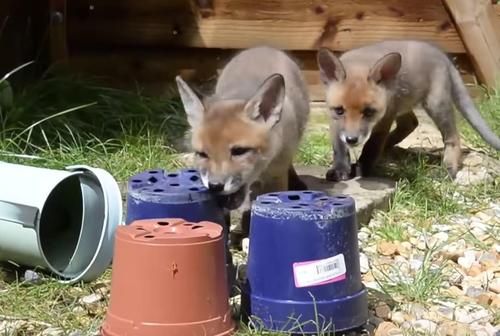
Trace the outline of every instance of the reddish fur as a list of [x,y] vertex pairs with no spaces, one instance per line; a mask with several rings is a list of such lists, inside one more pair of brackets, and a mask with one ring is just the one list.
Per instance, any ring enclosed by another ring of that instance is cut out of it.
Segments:
[[367,73],[366,76],[353,77],[348,78],[341,84],[332,85],[329,89],[327,96],[327,102],[329,107],[343,106],[345,110],[345,115],[343,119],[338,121],[343,123],[343,128],[347,131],[355,131],[359,129],[364,121],[362,111],[367,105],[380,111],[385,109],[385,97],[382,93],[380,88],[373,83],[363,78],[367,78]]
[[[194,130],[192,140],[193,148],[198,151],[206,152],[213,160],[207,161],[213,165],[216,161],[221,165],[220,169],[225,172],[237,171],[239,162],[235,162],[231,159],[230,150],[232,146],[248,147],[255,148],[258,152],[265,153],[268,148],[268,136],[266,130],[260,125],[249,120],[244,113],[244,102],[227,102],[222,102],[216,103],[208,107],[204,120],[200,128]],[[212,171],[214,167],[206,167]]]

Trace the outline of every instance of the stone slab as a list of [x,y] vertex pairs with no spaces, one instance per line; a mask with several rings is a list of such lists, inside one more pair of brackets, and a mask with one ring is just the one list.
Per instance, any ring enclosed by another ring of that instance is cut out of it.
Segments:
[[[327,167],[311,166],[297,166],[296,168],[299,175],[311,190],[318,190],[323,191],[331,195],[338,194],[344,194],[354,198],[356,204],[358,224],[363,225],[367,224],[375,209],[379,209],[384,210],[388,208],[390,198],[394,194],[396,186],[394,181],[382,178],[358,178],[347,181],[337,183],[326,181],[324,177],[326,173]],[[119,185],[122,193],[122,197],[124,205],[124,219],[126,212],[126,182],[120,182]],[[233,226],[240,216],[237,214],[233,214],[232,220]]]
[[360,226],[367,224],[372,216],[374,210],[388,210],[389,202],[396,189],[396,183],[390,179],[382,178],[357,178],[341,182],[333,182],[327,181],[324,177],[328,168],[315,166],[297,166],[296,168],[298,173],[301,178],[311,190],[318,190],[323,191],[331,195],[340,194],[344,194],[354,198],[356,205],[357,219]]

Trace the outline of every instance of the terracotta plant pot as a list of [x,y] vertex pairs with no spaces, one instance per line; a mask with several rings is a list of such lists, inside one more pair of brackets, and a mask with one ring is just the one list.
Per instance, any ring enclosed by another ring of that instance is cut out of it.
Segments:
[[210,222],[191,223],[181,219],[152,219],[136,221],[127,226],[119,227],[116,233],[114,261],[111,284],[111,295],[107,315],[102,328],[102,336],[159,336],[232,335],[235,327],[228,301],[228,290],[226,286],[226,270],[224,262],[224,249],[223,230],[220,225]]
[[[225,224],[224,211],[218,204],[212,193],[203,185],[198,170],[187,168],[175,171],[167,171],[158,168],[144,171],[131,177],[128,182],[126,224],[139,220],[155,218],[181,218],[193,222],[208,221],[223,225],[227,242],[229,223]],[[228,280],[228,287],[236,294],[233,287],[235,276],[235,271],[229,247],[226,245],[226,262],[227,272],[230,276]]]

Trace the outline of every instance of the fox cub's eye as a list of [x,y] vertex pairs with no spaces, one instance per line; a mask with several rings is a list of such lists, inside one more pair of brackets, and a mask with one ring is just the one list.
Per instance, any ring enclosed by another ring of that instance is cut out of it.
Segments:
[[367,118],[369,118],[375,115],[377,111],[376,109],[369,107],[365,107],[362,112],[363,116]]
[[196,151],[196,155],[199,157],[204,158],[208,158],[208,155],[204,152],[200,151]]
[[336,115],[340,116],[344,114],[345,112],[344,107],[342,106],[338,106],[336,107],[332,107],[331,109]]
[[232,147],[231,150],[231,155],[234,156],[240,156],[245,154],[253,150],[249,147]]

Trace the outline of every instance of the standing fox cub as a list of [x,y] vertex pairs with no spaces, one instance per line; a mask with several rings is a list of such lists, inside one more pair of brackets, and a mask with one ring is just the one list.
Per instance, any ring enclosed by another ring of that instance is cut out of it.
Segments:
[[[319,49],[317,57],[321,78],[326,88],[326,100],[332,115],[330,126],[334,151],[334,165],[328,172],[326,178],[333,181],[345,180],[353,177],[348,148],[363,146],[359,162],[361,174],[365,176],[370,175],[373,167],[384,150],[396,145],[408,136],[418,125],[418,121],[413,111],[414,107],[421,105],[432,119],[441,133],[444,144],[443,162],[450,177],[454,179],[461,164],[460,140],[455,120],[453,106],[455,105],[478,133],[495,149],[500,150],[500,140],[492,131],[481,117],[468,93],[459,73],[445,54],[434,46],[423,42],[413,41],[386,41],[348,51],[338,58],[326,48]],[[396,122],[396,128],[390,133],[392,122]]]
[[269,47],[255,47],[238,53],[225,67],[219,77],[213,94],[202,101],[178,75],[176,79],[180,94],[191,130],[191,144],[195,154],[195,163],[205,186],[225,199],[225,207],[231,210],[244,206],[247,211],[250,206],[250,192],[252,196],[267,192],[307,189],[293,168],[292,161],[302,137],[309,115],[309,98],[304,80],[297,64],[283,52]]

